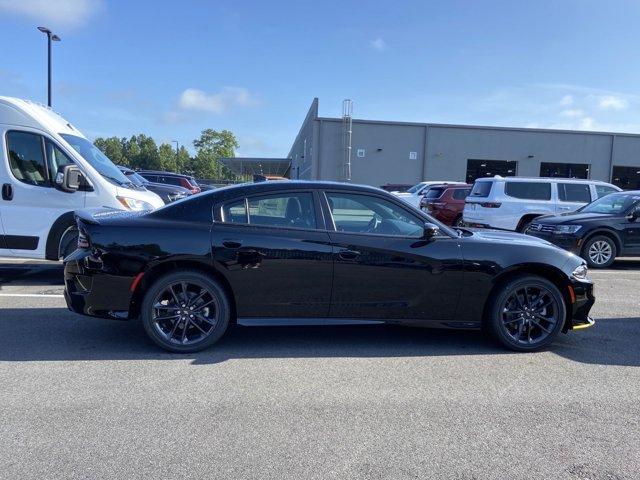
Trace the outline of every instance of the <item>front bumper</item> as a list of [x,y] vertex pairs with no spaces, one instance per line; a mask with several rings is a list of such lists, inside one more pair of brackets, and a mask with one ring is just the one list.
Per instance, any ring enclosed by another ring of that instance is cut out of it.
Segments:
[[91,252],[83,250],[77,250],[64,260],[64,280],[65,284],[64,295],[68,308],[72,311],[84,315],[114,319],[128,319],[132,295],[130,288],[135,277],[118,275],[109,272],[100,261],[91,257]]
[[545,240],[561,248],[577,255],[579,255],[582,247],[582,238],[578,236],[570,234],[560,234],[560,235],[551,233],[541,232],[527,230],[525,234]]
[[582,281],[573,279],[568,287],[571,302],[569,305],[569,312],[570,316],[569,320],[565,325],[565,330],[579,330],[593,326],[596,322],[588,315],[595,302],[594,284],[590,281]]

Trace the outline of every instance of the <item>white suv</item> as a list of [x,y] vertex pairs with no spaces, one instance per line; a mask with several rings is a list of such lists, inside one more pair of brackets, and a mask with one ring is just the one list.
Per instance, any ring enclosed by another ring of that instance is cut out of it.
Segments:
[[534,218],[543,215],[571,212],[607,194],[622,190],[616,186],[600,181],[559,178],[542,178],[504,177],[497,176],[492,178],[484,178],[476,180],[470,194],[466,199],[463,215],[464,223],[471,226],[511,230],[523,232]]

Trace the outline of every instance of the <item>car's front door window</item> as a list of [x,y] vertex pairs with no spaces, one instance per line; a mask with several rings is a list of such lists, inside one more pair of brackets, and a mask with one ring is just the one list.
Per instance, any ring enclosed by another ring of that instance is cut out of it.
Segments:
[[336,230],[340,232],[372,234],[418,238],[422,236],[424,223],[401,207],[382,198],[368,195],[327,192],[327,198]]
[[16,179],[22,182],[33,185],[46,187],[50,186],[43,147],[42,136],[27,132],[12,131],[7,133],[7,147],[9,155],[9,162],[12,173]]

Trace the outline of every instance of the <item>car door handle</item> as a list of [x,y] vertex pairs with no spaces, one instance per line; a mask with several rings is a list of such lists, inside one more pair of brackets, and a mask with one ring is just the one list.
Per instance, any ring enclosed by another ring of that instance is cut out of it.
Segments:
[[11,201],[13,198],[13,189],[12,184],[8,183],[6,183],[2,185],[2,199],[7,201]]
[[338,252],[338,255],[341,259],[346,260],[353,260],[357,258],[360,254],[360,252],[358,251],[347,249],[343,249]]
[[242,246],[242,242],[238,240],[232,239],[224,239],[222,243],[223,246],[227,248],[233,249],[237,249],[241,247]]

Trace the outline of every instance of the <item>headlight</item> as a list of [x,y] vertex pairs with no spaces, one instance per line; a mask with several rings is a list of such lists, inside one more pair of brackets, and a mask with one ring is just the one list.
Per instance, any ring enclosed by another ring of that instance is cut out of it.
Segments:
[[151,204],[145,201],[128,197],[117,196],[118,201],[123,205],[126,209],[136,211],[152,210],[155,208]]
[[579,266],[572,272],[572,276],[577,279],[582,280],[583,280],[587,279],[588,271],[588,269],[586,265],[583,264]]
[[557,225],[554,230],[554,234],[571,234],[575,233],[581,229],[583,227],[580,225]]

